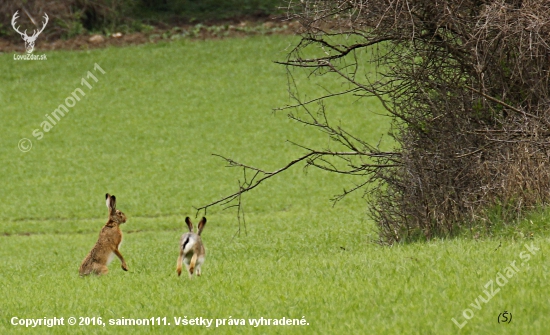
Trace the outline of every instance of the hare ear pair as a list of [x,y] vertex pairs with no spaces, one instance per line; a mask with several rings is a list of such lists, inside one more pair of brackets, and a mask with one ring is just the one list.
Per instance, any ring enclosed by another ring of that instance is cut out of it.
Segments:
[[106,204],[110,212],[112,212],[116,210],[116,197],[113,195],[112,197],[111,195],[107,193],[106,196]]
[[[205,217],[203,217],[199,223],[198,226],[198,230],[197,234],[200,236],[205,225],[207,221]],[[189,217],[186,217],[185,221],[188,227],[189,231],[189,232],[193,232],[193,225]]]

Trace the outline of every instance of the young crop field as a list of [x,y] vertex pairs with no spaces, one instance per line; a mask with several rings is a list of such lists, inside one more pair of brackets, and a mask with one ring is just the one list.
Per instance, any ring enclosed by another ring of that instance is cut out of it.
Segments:
[[[286,68],[273,62],[284,59],[298,38],[287,36],[261,36],[257,37],[199,41],[186,40],[121,48],[48,52],[46,61],[15,61],[12,53],[0,54],[0,125],[0,179],[0,334],[159,333],[302,334],[536,334],[550,333],[547,215],[543,212],[523,221],[521,233],[504,223],[496,233],[474,238],[466,233],[457,238],[385,247],[378,244],[375,223],[369,219],[363,194],[352,195],[334,205],[329,199],[360,180],[299,166],[289,170],[242,197],[246,221],[238,223],[236,210],[210,207],[202,237],[207,254],[201,277],[178,276],[175,270],[180,236],[187,231],[184,219],[188,216],[198,223],[195,209],[236,191],[243,171],[229,168],[216,154],[274,171],[305,151],[289,141],[316,148],[330,145],[325,135],[287,119],[287,111],[272,112],[273,108],[295,103],[288,97]],[[105,193],[116,194],[117,208],[125,213],[128,221],[120,226],[125,238],[120,250],[130,270],[123,271],[118,257],[111,262],[108,275],[79,277],[79,266],[96,242],[101,229],[108,219]],[[376,100],[361,100],[347,96],[333,99],[326,106],[332,120],[365,134],[364,138],[391,148],[390,121]],[[326,89],[338,89],[339,82],[296,74],[304,98],[313,98]]]

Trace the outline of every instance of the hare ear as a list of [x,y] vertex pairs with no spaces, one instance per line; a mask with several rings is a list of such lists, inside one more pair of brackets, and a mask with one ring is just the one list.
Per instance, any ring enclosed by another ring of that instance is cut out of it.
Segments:
[[198,235],[200,236],[205,225],[207,221],[207,220],[204,216],[199,223],[198,226]]
[[192,232],[193,228],[193,225],[189,217],[186,217],[185,221],[187,225],[190,232]]
[[116,198],[113,194],[110,198],[111,198],[111,208],[113,211],[116,210]]
[[113,195],[112,197],[111,195],[107,193],[106,196],[106,204],[110,212],[114,211],[116,208],[116,197]]

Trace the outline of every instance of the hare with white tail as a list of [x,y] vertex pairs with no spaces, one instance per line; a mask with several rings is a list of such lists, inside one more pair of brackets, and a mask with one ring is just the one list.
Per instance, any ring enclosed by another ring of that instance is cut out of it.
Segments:
[[119,250],[120,245],[122,241],[122,233],[120,229],[120,225],[126,222],[126,217],[124,213],[116,209],[116,196],[106,193],[106,204],[109,210],[109,217],[108,221],[102,229],[95,245],[83,261],[79,270],[80,276],[85,276],[91,274],[102,275],[107,274],[108,270],[107,266],[113,259],[115,255],[122,261],[122,270],[128,271],[127,265],[122,255]]
[[204,216],[198,224],[198,229],[197,233],[193,233],[193,225],[189,217],[186,217],[185,221],[190,231],[182,235],[180,242],[180,253],[177,262],[177,272],[180,277],[182,270],[182,264],[184,262],[189,273],[189,277],[191,278],[196,268],[196,275],[201,276],[201,265],[204,263],[206,255],[204,245],[200,236],[207,220]]

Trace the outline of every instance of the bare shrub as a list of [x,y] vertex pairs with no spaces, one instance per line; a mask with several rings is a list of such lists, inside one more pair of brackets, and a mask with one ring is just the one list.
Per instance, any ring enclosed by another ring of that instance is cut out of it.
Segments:
[[[314,75],[336,76],[347,83],[344,90],[308,101],[299,100],[291,118],[319,129],[341,145],[343,151],[308,149],[308,153],[280,170],[269,172],[227,159],[231,166],[239,166],[255,178],[246,179],[238,191],[221,201],[240,200],[241,194],[296,163],[303,162],[332,172],[356,175],[360,181],[341,196],[360,189],[373,193],[370,210],[380,229],[381,242],[389,243],[451,235],[467,222],[487,220],[487,212],[496,206],[502,209],[501,218],[508,219],[520,215],[524,210],[548,202],[550,194],[550,106],[549,87],[550,65],[550,3],[544,0],[450,1],[416,0],[387,0],[291,1],[288,6],[289,19],[298,19],[303,27],[302,39],[284,62],[290,72],[303,69]],[[324,108],[313,112],[311,104],[342,93],[379,98],[392,120],[392,133],[398,147],[392,152],[384,152],[361,140],[361,135],[330,125]],[[367,61],[377,65],[377,75],[364,74],[361,69]]]

